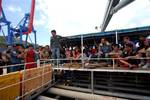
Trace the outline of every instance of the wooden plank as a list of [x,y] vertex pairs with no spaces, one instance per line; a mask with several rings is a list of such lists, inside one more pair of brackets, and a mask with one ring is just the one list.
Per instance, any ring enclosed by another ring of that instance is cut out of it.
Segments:
[[52,80],[52,68],[50,64],[48,64],[44,66],[44,72],[43,79],[43,83],[46,83]]
[[22,88],[23,92],[22,90],[23,93],[21,94],[24,94],[31,91],[32,90],[33,90],[41,86],[42,84],[42,75],[41,77],[42,73],[42,69],[40,68],[30,68],[32,69],[28,69],[26,70],[21,72],[23,76],[22,80],[26,81],[22,83]]
[[[25,71],[23,71],[21,72],[23,76],[25,77],[21,78],[25,80],[25,83],[24,81],[22,85],[23,93],[21,94],[24,94],[31,91],[36,89],[41,88],[43,82],[43,85],[49,82],[52,78],[52,69],[50,64],[48,65],[44,65],[39,68],[36,68],[28,69]],[[24,72],[25,75],[23,75]]]
[[80,63],[66,63],[62,66],[65,68],[76,68],[77,69],[82,67],[82,64]]
[[[20,82],[19,84],[20,80],[20,73],[18,72],[12,72],[14,73],[10,73],[5,75],[0,75],[0,100],[15,100],[20,94]],[[14,86],[9,86],[12,85]],[[13,85],[14,84],[16,85]],[[5,88],[6,87],[8,88]]]

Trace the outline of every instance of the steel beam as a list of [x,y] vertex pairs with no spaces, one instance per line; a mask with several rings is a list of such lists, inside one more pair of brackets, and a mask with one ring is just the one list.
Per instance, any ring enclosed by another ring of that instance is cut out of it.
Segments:
[[[150,97],[148,96],[142,96],[131,94],[120,93],[112,92],[103,91],[99,90],[95,90],[94,93],[96,94],[105,95],[109,95],[118,97],[122,98],[121,97],[127,98],[135,100],[150,100]],[[128,100],[129,99],[127,99],[127,100]]]
[[107,6],[103,21],[101,27],[101,31],[105,31],[105,30],[109,23],[114,13],[115,13],[121,9],[122,8],[126,6],[136,0],[109,0]]
[[122,99],[114,97],[99,95],[94,94],[79,92],[75,91],[67,90],[56,88],[51,88],[46,92],[50,93],[55,94],[62,96],[73,98],[77,99],[90,100],[125,100],[123,99]]
[[104,31],[106,28],[112,16],[113,15],[109,15],[110,9],[111,11],[111,6],[113,2],[113,0],[109,0],[107,4],[107,6],[104,17],[102,24],[100,28],[101,28],[101,31]]
[[58,100],[56,99],[44,96],[38,96],[36,100]]
[[110,14],[113,14],[120,10],[122,8],[126,6],[136,0],[123,0],[121,1],[120,1],[118,5],[111,10]]

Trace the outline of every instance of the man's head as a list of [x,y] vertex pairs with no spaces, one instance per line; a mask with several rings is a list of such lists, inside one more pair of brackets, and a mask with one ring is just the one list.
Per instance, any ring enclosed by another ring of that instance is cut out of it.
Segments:
[[16,50],[20,50],[19,49],[21,45],[22,44],[15,44],[14,47]]
[[101,41],[102,44],[104,44],[106,40],[104,39],[106,38],[102,38]]
[[22,45],[20,45],[18,50],[21,52],[25,51],[24,50],[24,46]]
[[52,36],[56,36],[56,30],[52,30],[51,32]]
[[132,51],[133,47],[134,46],[130,43],[126,43],[125,46],[125,51],[127,52]]
[[114,51],[118,51],[119,49],[119,44],[112,44],[112,47]]
[[140,41],[144,41],[145,39],[145,37],[141,35],[140,34],[139,39]]
[[49,45],[46,45],[45,48],[47,50],[49,50]]
[[30,50],[33,50],[34,49],[32,44],[31,44],[28,46]]
[[126,42],[128,42],[130,40],[129,37],[125,36],[124,38],[123,36],[123,41]]

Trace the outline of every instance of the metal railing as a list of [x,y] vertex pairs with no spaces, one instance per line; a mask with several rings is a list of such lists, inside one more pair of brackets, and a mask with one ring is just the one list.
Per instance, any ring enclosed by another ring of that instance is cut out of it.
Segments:
[[[46,82],[44,82],[44,76],[48,74],[49,73],[53,73],[54,70],[62,70],[71,71],[73,70],[90,72],[90,76],[91,92],[93,95],[94,91],[94,86],[95,88],[94,79],[95,81],[94,73],[97,72],[120,72],[137,73],[143,73],[150,74],[150,70],[146,69],[147,70],[142,70],[137,68],[133,70],[127,69],[117,69],[117,66],[115,66],[116,61],[121,59],[124,60],[127,58],[91,58],[90,60],[86,58],[82,58],[84,59],[73,60],[75,59],[67,60],[69,59],[41,59],[40,64],[41,65],[36,67],[38,68],[42,68],[41,71],[43,73],[36,76],[26,79],[25,80],[26,72],[26,65],[29,64],[37,64],[37,62],[26,63],[22,64],[11,65],[5,66],[0,66],[3,70],[8,70],[7,69],[7,68],[17,66],[24,66],[22,70],[22,75],[23,79],[20,82],[3,87],[0,88],[0,91],[5,89],[8,88],[12,87],[16,85],[21,85],[28,81],[38,78],[42,77],[41,85],[25,93],[24,92],[23,88],[22,87],[21,94],[23,95],[18,96],[17,99],[23,98],[27,95],[28,95],[37,90],[44,87],[47,84],[53,83],[50,85],[52,85],[58,82],[55,80],[55,76],[54,73],[52,79]],[[90,62],[88,63],[95,63],[100,64],[102,60],[103,61],[107,63],[108,60],[111,61],[111,67],[102,67],[104,66],[94,69],[86,68],[85,66],[85,62],[88,61]],[[68,60],[70,64],[79,63],[81,64],[81,67],[75,68],[70,67],[72,66],[64,67],[64,64],[68,63]],[[50,64],[52,68],[52,70],[48,72],[44,72],[44,67],[48,64]],[[142,59],[149,60],[150,58],[146,57],[148,58],[139,58],[140,60]],[[2,74],[4,75],[8,74],[6,73],[7,71],[5,71],[5,73]],[[57,63],[55,64],[52,62],[56,61]]]
[[[75,60],[71,58],[70,60],[63,58],[65,59],[50,59],[47,61],[51,61],[52,65],[53,68],[55,69],[59,68],[60,69],[67,68],[63,65],[66,64],[74,64],[76,63],[81,64],[81,67],[77,68],[78,69],[88,69],[85,64],[87,63],[92,66],[92,64],[96,64],[98,65],[99,63],[99,67],[95,68],[98,69],[111,69],[115,70],[119,68],[122,69],[130,70],[130,64],[131,66],[132,64],[128,63],[129,62],[126,60],[137,60],[137,62],[138,63],[132,65],[134,65],[136,65],[136,67],[132,69],[133,71],[133,69],[136,70],[140,70],[140,69],[142,70],[147,69],[145,70],[150,69],[150,65],[149,64],[148,68],[142,68],[142,66],[137,65],[139,64],[141,63],[139,62],[143,62],[139,60],[144,60],[144,62],[143,67],[146,63],[147,65],[147,61],[150,60],[150,57],[143,57],[139,58],[89,58],[91,59],[87,58],[82,58]],[[125,65],[120,63],[121,61],[122,60],[126,62],[127,62],[129,65],[125,68],[122,66]],[[54,61],[58,62],[55,64],[52,62]],[[68,68],[70,68],[72,67],[68,65]],[[107,66],[108,65],[110,66]]]
[[[127,58],[91,58],[89,61],[89,63],[95,63],[100,64],[101,62],[102,61],[107,63],[108,60],[112,61],[111,62],[111,66],[109,67],[105,66],[105,67],[94,68],[90,69],[91,68],[86,68],[84,64],[81,63],[84,63],[85,63],[87,59],[84,59],[83,62],[82,61],[82,59],[74,60],[72,59],[68,62],[72,64],[73,64],[75,60],[75,63],[80,63],[81,65],[81,67],[75,68],[71,66],[65,67],[64,64],[66,64],[67,59],[57,59],[58,62],[58,60],[62,61],[62,63],[58,64],[57,62],[58,65],[53,65],[53,69],[55,70],[59,70],[63,71],[67,73],[78,73],[72,76],[65,76],[68,77],[73,77],[73,79],[68,78],[68,79],[64,78],[66,79],[63,80],[67,80],[73,81],[69,84],[72,84],[66,87],[63,85],[58,85],[58,88],[71,89],[69,90],[79,91],[88,92],[92,94],[98,94],[114,96],[126,98],[135,99],[135,98],[138,99],[144,98],[145,100],[149,100],[150,98],[150,89],[149,85],[148,85],[150,81],[149,82],[150,76],[149,78],[150,72],[150,68],[147,68],[137,67],[133,69],[127,68],[118,68],[118,66],[115,66],[117,60],[127,60]],[[130,60],[134,59],[135,60],[145,60],[145,65],[150,58],[150,57],[145,57],[147,58],[130,58]],[[79,78],[79,75],[81,78],[82,74],[87,78],[85,79]],[[82,81],[86,81],[86,84],[83,82]],[[102,84],[100,84],[96,82],[100,82]],[[143,91],[144,92],[140,94],[141,91]],[[50,59],[52,60],[56,60],[56,59]],[[103,73],[104,75],[106,77],[103,77]],[[146,81],[146,77],[147,79],[149,81]],[[104,83],[103,81],[104,79],[105,81]],[[63,63],[64,60],[65,63]],[[86,73],[86,75],[83,74]],[[115,75],[112,74],[116,73],[115,74]],[[114,81],[118,80],[117,81],[117,82]],[[104,91],[101,90],[105,89],[104,90]],[[129,97],[126,96],[129,95]],[[143,81],[145,80],[146,82]],[[86,89],[85,88],[86,85]],[[132,89],[133,87],[133,91]]]

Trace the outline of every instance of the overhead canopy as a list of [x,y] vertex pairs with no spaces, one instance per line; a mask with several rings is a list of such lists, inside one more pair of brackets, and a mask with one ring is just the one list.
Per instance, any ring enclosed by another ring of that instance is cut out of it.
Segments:
[[150,26],[146,26],[144,27],[139,27],[127,29],[114,30],[110,31],[102,32],[91,33],[80,35],[68,36],[62,44],[66,46],[73,45],[73,46],[76,45],[80,45],[81,43],[81,36],[83,36],[83,40],[87,42],[88,42],[89,45],[90,43],[93,44],[92,40],[93,41],[98,42],[97,40],[98,40],[103,37],[108,38],[109,38],[110,41],[113,41],[113,38],[115,38],[116,34],[117,31],[118,36],[123,36],[121,37],[126,36],[135,36],[131,38],[139,37],[137,36],[142,35],[146,36],[150,34]]

